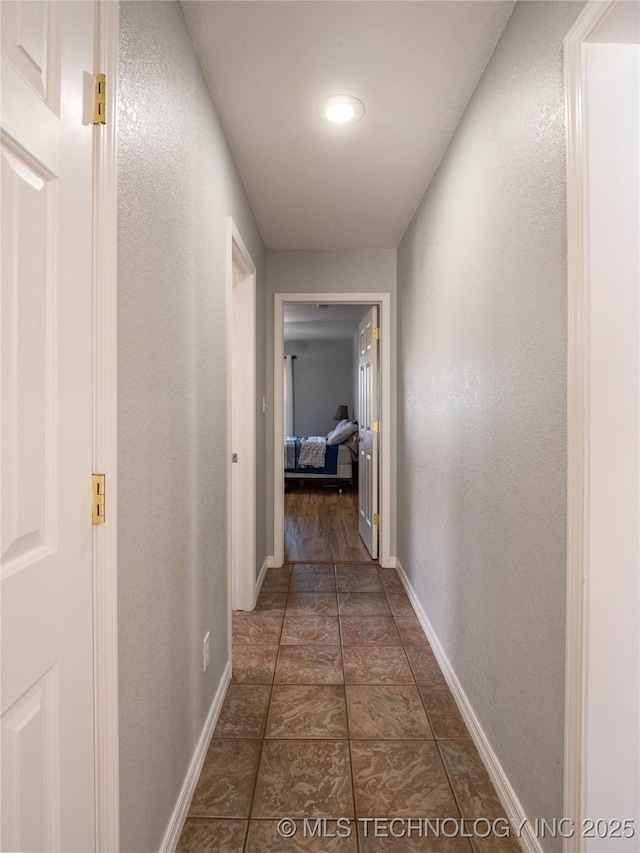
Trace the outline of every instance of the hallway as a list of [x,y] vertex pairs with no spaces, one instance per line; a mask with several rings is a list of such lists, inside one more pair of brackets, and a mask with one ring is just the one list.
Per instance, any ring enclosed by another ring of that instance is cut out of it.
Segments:
[[[475,819],[504,819],[504,812],[395,570],[368,564],[295,564],[268,570],[255,611],[233,614],[233,676],[191,805],[178,848],[181,853],[263,853],[305,850],[327,853],[383,853],[388,850],[436,853],[498,853],[521,850],[515,839],[473,837],[427,838],[412,826],[411,837],[389,838],[407,831],[408,824],[380,824],[377,830],[362,818],[451,819],[445,832],[454,837],[463,817],[467,835]],[[305,837],[303,818],[329,818],[324,837]],[[278,834],[278,820],[298,818],[296,836],[289,841]],[[341,825],[352,835],[337,838],[337,818],[358,819]]]

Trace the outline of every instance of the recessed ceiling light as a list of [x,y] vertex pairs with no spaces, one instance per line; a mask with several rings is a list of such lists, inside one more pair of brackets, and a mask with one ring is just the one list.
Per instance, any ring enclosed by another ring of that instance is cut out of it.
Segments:
[[317,108],[317,112],[322,118],[330,123],[339,124],[355,123],[361,119],[365,111],[364,104],[358,99],[349,95],[334,95],[322,101]]

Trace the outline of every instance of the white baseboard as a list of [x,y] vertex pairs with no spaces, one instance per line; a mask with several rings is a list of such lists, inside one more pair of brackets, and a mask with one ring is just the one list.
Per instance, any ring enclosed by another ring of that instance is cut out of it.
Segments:
[[208,748],[214,731],[231,678],[232,670],[231,660],[226,666],[196,747],[188,770],[160,848],[160,853],[174,853],[178,843],[188,812],[192,797],[202,769]]
[[266,556],[265,558],[256,582],[255,589],[255,598],[256,602],[265,577],[267,569],[271,567],[271,562],[273,561],[273,557]]
[[399,559],[396,557],[396,569],[445,678],[448,685],[493,783],[508,818],[517,826],[524,825],[520,839],[520,843],[525,853],[545,853],[535,835],[532,823],[528,820],[523,808],[504,770],[491,746],[469,701],[410,582]]

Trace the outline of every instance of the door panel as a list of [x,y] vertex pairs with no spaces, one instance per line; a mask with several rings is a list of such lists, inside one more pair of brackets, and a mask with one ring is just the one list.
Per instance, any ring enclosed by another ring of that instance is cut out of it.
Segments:
[[373,305],[361,322],[359,328],[359,425],[360,439],[359,462],[359,533],[372,557],[376,559],[378,555],[378,527],[375,521],[378,510],[378,476],[379,434],[374,431],[374,421],[378,420],[378,342],[373,331],[378,327],[378,307]]
[[94,795],[92,527],[91,522],[92,383],[92,282],[93,128],[85,119],[86,85],[93,75],[94,3],[2,2],[2,121],[0,145],[0,184],[2,208],[2,525],[0,542],[2,591],[1,779],[3,804],[1,849],[15,851],[90,851],[95,849]]

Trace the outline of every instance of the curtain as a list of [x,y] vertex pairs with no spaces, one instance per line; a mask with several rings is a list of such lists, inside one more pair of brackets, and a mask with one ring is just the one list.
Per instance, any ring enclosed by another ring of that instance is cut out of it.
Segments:
[[286,438],[294,435],[294,417],[293,380],[293,355],[286,355],[284,358],[284,392],[283,396],[284,412],[284,430]]

